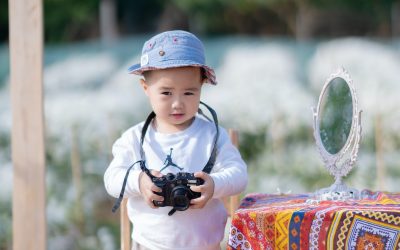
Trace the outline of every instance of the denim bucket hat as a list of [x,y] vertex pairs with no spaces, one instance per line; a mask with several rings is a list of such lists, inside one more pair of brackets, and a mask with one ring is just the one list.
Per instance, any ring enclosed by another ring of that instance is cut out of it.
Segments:
[[179,67],[192,66],[203,68],[206,80],[213,85],[217,84],[214,70],[205,64],[205,58],[204,47],[201,41],[193,34],[185,31],[177,30],[160,33],[144,43],[142,51],[141,60],[140,64],[135,64],[128,68],[129,73],[133,74],[142,75],[143,72],[153,70]]

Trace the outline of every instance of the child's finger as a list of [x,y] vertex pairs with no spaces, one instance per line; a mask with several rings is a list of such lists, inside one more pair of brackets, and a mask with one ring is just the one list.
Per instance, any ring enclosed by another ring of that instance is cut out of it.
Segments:
[[163,197],[153,193],[151,193],[147,195],[145,199],[146,203],[152,208],[158,208],[158,207],[154,205],[154,201],[163,201],[164,199]]
[[195,177],[203,179],[205,182],[211,177],[206,173],[202,171],[198,171],[200,172],[195,172],[194,175]]
[[151,170],[151,174],[155,176],[156,177],[162,177],[163,176],[162,173],[156,170]]
[[164,199],[164,197],[153,193],[154,194],[150,195],[150,197],[152,200],[159,201],[163,201]]
[[205,204],[205,200],[204,197],[198,197],[200,198],[192,199],[190,205],[191,203],[190,207],[195,209],[199,208],[203,208]]
[[204,186],[202,185],[198,186],[190,186],[190,189],[195,192],[202,193],[204,190]]
[[162,189],[159,187],[155,185],[152,185],[151,187],[151,191],[154,192],[162,192]]

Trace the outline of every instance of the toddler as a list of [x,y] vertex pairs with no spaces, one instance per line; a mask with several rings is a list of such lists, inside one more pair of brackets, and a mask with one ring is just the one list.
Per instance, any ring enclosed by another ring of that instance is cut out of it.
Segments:
[[[247,183],[247,168],[238,151],[232,144],[225,129],[219,126],[216,120],[206,119],[199,108],[202,87],[204,83],[217,84],[214,70],[206,65],[203,44],[196,36],[187,31],[166,31],[153,37],[144,44],[140,64],[135,64],[129,68],[130,73],[141,75],[140,83],[153,110],[146,122],[142,122],[128,129],[114,144],[112,150],[113,158],[104,175],[105,188],[109,194],[115,197],[128,197],[128,215],[133,225],[133,249],[194,250],[220,249],[220,243],[224,236],[227,214],[221,198],[243,192]],[[154,179],[171,173],[175,175],[182,172],[194,174],[195,179],[202,181],[190,187],[190,191],[198,195],[189,200],[188,208],[184,208],[177,211],[170,206],[156,205],[165,203],[161,188],[154,183]]]

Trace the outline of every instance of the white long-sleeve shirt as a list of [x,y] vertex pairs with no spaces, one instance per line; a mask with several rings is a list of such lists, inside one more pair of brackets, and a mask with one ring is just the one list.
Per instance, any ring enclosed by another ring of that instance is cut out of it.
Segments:
[[[213,198],[208,201],[203,209],[190,209],[175,212],[172,216],[167,216],[172,207],[161,207],[154,209],[148,206],[140,194],[138,179],[141,171],[138,163],[130,172],[124,196],[129,197],[128,204],[128,215],[134,226],[132,236],[138,243],[151,249],[168,250],[196,250],[219,249],[219,244],[223,238],[227,215],[226,211],[220,198],[240,193],[244,190],[247,184],[247,168],[238,151],[232,144],[225,129],[219,126],[220,134],[217,145],[217,156],[215,164],[210,175],[213,179],[215,185]],[[210,157],[216,132],[215,124],[204,119],[197,115],[192,124],[186,130],[171,134],[159,133],[150,125],[146,134],[143,146],[147,168],[157,170],[161,170],[169,157],[175,165],[183,169],[170,165],[162,171],[162,174],[175,173],[180,171],[193,173],[202,170]],[[105,188],[109,194],[115,197],[119,196],[127,168],[140,159],[140,140],[141,132],[144,122],[130,128],[114,143],[112,151],[114,157],[104,175]]]

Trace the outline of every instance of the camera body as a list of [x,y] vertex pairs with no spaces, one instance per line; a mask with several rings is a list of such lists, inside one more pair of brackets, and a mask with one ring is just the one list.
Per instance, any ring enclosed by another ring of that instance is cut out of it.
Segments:
[[205,182],[203,179],[195,177],[193,173],[181,172],[176,174],[169,173],[160,177],[156,177],[152,178],[153,183],[163,191],[154,193],[164,197],[164,201],[153,201],[153,204],[158,207],[171,206],[180,211],[183,211],[189,208],[191,198],[192,199],[197,198],[201,196],[201,193],[192,191],[189,186],[196,186],[201,185]]

